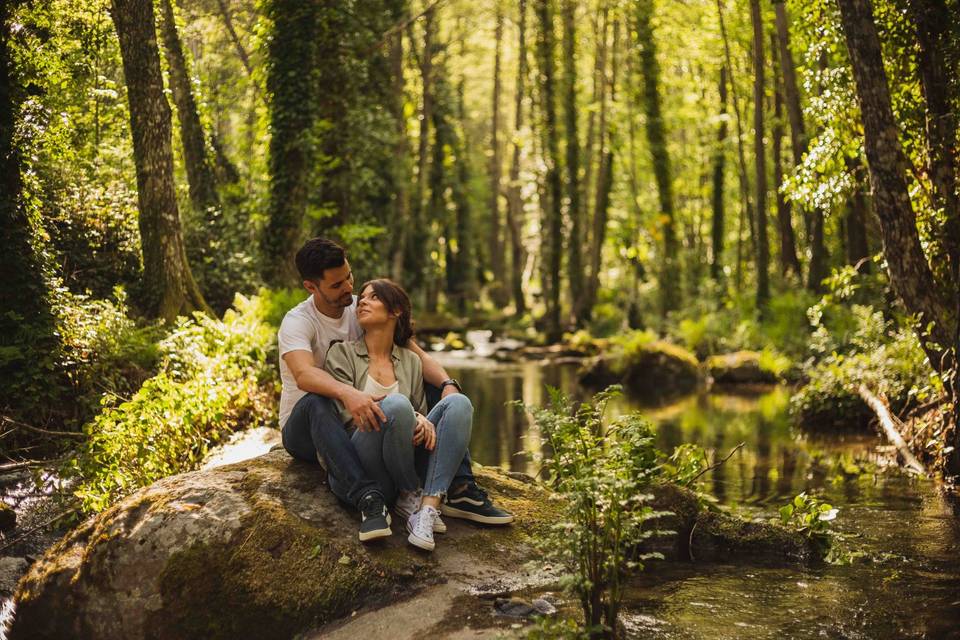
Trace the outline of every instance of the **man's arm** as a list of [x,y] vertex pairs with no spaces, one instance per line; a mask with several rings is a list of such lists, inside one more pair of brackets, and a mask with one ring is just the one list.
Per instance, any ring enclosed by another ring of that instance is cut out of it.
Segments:
[[336,379],[329,372],[315,366],[312,352],[295,350],[284,354],[283,358],[294,377],[299,389],[340,401],[353,416],[360,430],[379,429],[379,422],[385,422],[386,418],[376,401],[370,396]]
[[[422,364],[423,379],[429,384],[439,388],[442,382],[450,378],[448,374],[442,366],[419,346],[414,339],[410,338],[407,347],[419,356]],[[442,388],[441,397],[445,397],[450,394],[459,392],[457,388],[453,385],[448,385]]]

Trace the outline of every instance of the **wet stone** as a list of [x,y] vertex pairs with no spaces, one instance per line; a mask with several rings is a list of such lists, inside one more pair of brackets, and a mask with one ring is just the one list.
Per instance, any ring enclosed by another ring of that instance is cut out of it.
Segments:
[[15,510],[10,506],[0,501],[0,532],[8,532],[16,526],[17,518]]

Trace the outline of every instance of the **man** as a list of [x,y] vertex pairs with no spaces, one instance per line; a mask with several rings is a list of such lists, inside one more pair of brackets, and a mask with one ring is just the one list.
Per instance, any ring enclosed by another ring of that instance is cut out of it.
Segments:
[[[353,293],[354,278],[344,249],[332,241],[316,238],[307,242],[296,255],[296,265],[304,287],[312,295],[286,313],[278,334],[282,388],[279,415],[284,447],[294,457],[311,462],[318,462],[326,469],[331,490],[342,500],[357,507],[362,515],[359,537],[362,542],[390,535],[390,519],[382,490],[364,471],[334,402],[339,401],[354,418],[355,427],[363,431],[378,430],[386,418],[375,398],[338,381],[322,369],[330,343],[339,340],[349,341],[361,338],[361,330],[356,317],[356,299]],[[442,514],[488,524],[506,524],[513,521],[513,515],[494,506],[473,478],[468,451],[451,485]],[[461,392],[459,384],[412,339],[407,346],[421,358],[424,382],[440,391],[434,398]]]

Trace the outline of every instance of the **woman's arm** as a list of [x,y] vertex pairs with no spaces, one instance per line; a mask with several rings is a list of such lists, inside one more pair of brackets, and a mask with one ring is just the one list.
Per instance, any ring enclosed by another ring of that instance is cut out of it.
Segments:
[[[421,363],[422,369],[422,378],[428,383],[439,388],[444,380],[451,378],[443,367],[420,347],[412,337],[408,342],[407,347],[417,355]],[[448,385],[442,389],[441,397],[445,397],[451,393],[458,393],[456,386]]]

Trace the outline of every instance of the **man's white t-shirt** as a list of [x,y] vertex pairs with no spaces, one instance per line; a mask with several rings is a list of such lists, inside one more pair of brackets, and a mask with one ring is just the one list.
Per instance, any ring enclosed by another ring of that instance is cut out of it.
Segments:
[[363,334],[356,315],[357,299],[355,295],[350,306],[344,308],[341,318],[331,318],[317,311],[312,295],[286,313],[278,332],[279,362],[282,384],[282,390],[279,409],[279,425],[283,427],[295,405],[306,393],[297,386],[296,380],[283,357],[286,353],[297,350],[311,351],[316,366],[322,369],[330,343],[336,340],[351,341],[359,339]]

